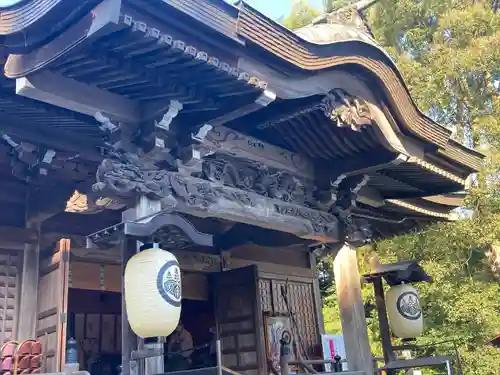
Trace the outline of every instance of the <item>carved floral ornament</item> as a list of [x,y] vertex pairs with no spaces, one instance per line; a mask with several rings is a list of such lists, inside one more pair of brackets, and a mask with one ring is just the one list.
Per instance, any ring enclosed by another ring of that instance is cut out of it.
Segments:
[[339,24],[356,28],[368,33],[369,31],[363,19],[358,11],[355,7],[347,7],[331,13],[327,17],[327,24]]
[[338,127],[349,127],[355,131],[360,131],[365,126],[371,126],[373,119],[370,109],[364,100],[353,96],[340,89],[334,89],[326,95],[322,102],[322,109],[326,117],[330,118],[332,121],[336,121]]

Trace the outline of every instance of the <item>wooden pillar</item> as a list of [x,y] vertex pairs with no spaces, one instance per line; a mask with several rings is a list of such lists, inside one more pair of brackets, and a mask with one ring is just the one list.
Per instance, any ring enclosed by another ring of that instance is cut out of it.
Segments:
[[349,371],[363,371],[368,375],[374,374],[374,367],[369,343],[365,313],[361,290],[361,281],[357,263],[356,248],[346,243],[339,251],[335,258],[334,265],[335,281],[340,310],[341,322],[347,357]]
[[122,281],[122,317],[121,321],[122,327],[122,375],[138,375],[138,369],[137,362],[131,360],[131,355],[132,351],[137,349],[137,343],[138,339],[132,330],[128,321],[125,300],[125,291],[123,277],[125,272],[125,268],[128,261],[136,252],[136,241],[124,237],[121,242]]
[[[133,332],[128,322],[125,301],[125,296],[124,283],[122,280],[122,375],[149,375],[163,373],[164,361],[163,355],[155,357],[151,357],[144,360],[140,360],[132,361],[130,357],[133,350],[139,350],[143,351],[145,347],[143,339],[136,336]],[[123,215],[123,220],[135,220],[150,216],[161,211],[161,203],[156,200],[152,200],[142,195],[138,201],[134,210],[128,210]],[[128,261],[133,255],[137,253],[139,245],[137,241],[132,239],[124,238],[122,241],[122,247],[121,251],[122,257],[122,276],[124,276],[125,268]],[[159,339],[159,344],[148,345],[148,349],[161,349],[163,341]]]
[[[21,283],[20,297],[19,314],[17,334],[17,339],[21,340],[31,338],[35,338],[36,333],[37,315],[38,286],[39,280],[39,245],[40,237],[39,235],[37,244],[25,244],[24,249]],[[28,223],[27,228],[36,229],[40,235],[40,223]]]
[[[158,374],[164,373],[164,359],[163,355],[155,357],[147,358],[145,361],[145,375],[149,375]],[[149,350],[154,350],[159,352],[163,352],[164,342],[163,338],[159,337],[156,343],[145,344],[145,348]]]

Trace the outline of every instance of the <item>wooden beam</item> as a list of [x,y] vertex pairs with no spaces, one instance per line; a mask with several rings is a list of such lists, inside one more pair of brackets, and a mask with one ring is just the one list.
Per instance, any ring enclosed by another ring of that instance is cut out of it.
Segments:
[[345,244],[338,252],[334,261],[334,267],[335,281],[340,310],[340,315],[349,371],[363,371],[367,374],[374,374],[373,362],[369,343],[365,313],[361,290],[361,277],[358,269],[356,249],[349,244]]
[[314,177],[314,167],[313,162],[302,155],[281,148],[247,135],[238,132],[232,129],[222,126],[205,125],[193,138],[197,142],[202,145],[202,148],[207,148],[212,151],[229,155],[235,157],[252,160],[270,167],[286,171],[312,180]]
[[98,112],[102,112],[109,116],[114,120],[129,123],[135,123],[141,120],[139,104],[134,101],[87,84],[86,84],[45,70],[16,80],[16,93],[19,95],[88,115],[93,116]]
[[0,248],[1,250],[12,251],[12,250],[19,251],[24,251],[25,244],[17,242],[12,242],[0,241]]
[[0,248],[14,250],[23,250],[25,245],[35,245],[39,243],[42,245],[47,245],[56,242],[62,238],[69,238],[80,246],[83,246],[86,242],[86,237],[79,235],[75,235],[70,233],[50,232],[40,232],[32,226],[26,228],[9,226],[0,226]]
[[39,240],[39,228],[35,226],[28,226],[25,228],[14,227],[8,226],[0,226],[0,239],[7,242],[23,244],[32,245],[36,245]]

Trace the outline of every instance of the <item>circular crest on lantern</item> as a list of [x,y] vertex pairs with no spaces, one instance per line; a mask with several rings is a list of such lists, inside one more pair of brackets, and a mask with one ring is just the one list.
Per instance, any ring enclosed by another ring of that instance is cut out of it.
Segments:
[[157,287],[160,294],[166,302],[178,308],[181,304],[182,294],[181,273],[180,268],[178,262],[173,260],[167,262],[159,271],[157,278]]
[[398,297],[396,305],[397,305],[397,309],[400,314],[407,319],[412,320],[417,320],[421,317],[422,313],[418,295],[412,291],[408,291],[403,293]]

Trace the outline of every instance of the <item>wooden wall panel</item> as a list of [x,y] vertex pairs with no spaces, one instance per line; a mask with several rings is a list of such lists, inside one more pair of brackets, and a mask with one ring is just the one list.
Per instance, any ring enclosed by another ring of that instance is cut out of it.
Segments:
[[104,264],[104,289],[108,291],[121,293],[121,282],[122,276],[121,265],[109,264]]
[[76,261],[71,261],[69,267],[69,287],[74,288],[92,290],[101,290],[101,266],[99,263],[95,263]]
[[289,266],[285,265],[259,261],[243,259],[231,257],[229,261],[230,269],[242,268],[253,265],[257,266],[259,270],[260,274],[267,276],[267,278],[277,278],[288,279],[292,278],[306,280],[312,280],[314,273],[312,269],[300,267]]
[[274,248],[270,248],[259,246],[252,244],[245,244],[231,249],[231,257],[236,258],[261,262],[272,263],[272,264],[302,268],[309,268],[309,256],[307,252],[300,249]]
[[[91,262],[77,261],[70,261],[70,265],[69,284],[70,288],[87,290],[113,292],[121,293],[121,266],[113,264],[103,264]],[[187,299],[200,300],[208,300],[209,290],[207,277],[204,273],[198,272],[187,272],[183,269],[182,279],[183,297]]]
[[67,308],[68,286],[69,240],[60,240],[57,251],[51,256],[41,261],[40,265],[39,282],[37,302],[37,321],[36,336],[41,341],[43,353],[46,357],[45,372],[58,372],[62,370],[62,365],[65,359],[65,350],[67,317],[66,312]]
[[0,345],[7,341],[16,338],[16,328],[18,313],[18,311],[21,264],[21,257],[19,253],[2,250],[0,253]]
[[70,263],[69,287],[77,289],[94,290],[100,290],[114,292],[121,292],[121,266],[114,264],[106,264],[102,263],[71,260]]

